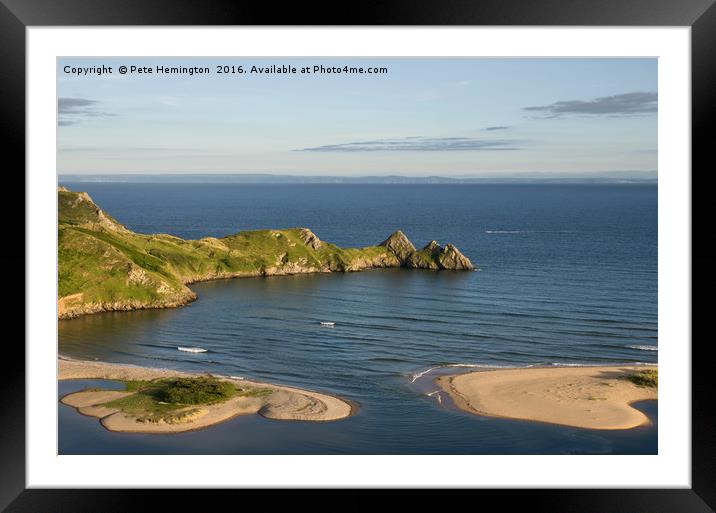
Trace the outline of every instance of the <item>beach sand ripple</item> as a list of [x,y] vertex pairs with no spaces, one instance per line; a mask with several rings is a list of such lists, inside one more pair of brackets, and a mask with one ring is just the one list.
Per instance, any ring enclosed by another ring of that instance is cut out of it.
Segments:
[[[99,418],[102,425],[110,431],[154,433],[174,433],[201,429],[230,419],[239,415],[259,414],[270,419],[312,421],[334,421],[350,416],[355,408],[352,404],[337,397],[312,391],[242,379],[223,378],[244,390],[269,391],[258,396],[239,396],[213,405],[190,406],[177,410],[177,421],[141,422],[138,417],[108,406],[104,404],[130,395],[134,392],[98,390],[79,391],[65,396],[60,401],[77,409],[82,414]],[[194,376],[198,375],[167,369],[158,369],[60,358],[59,363],[59,379],[153,380],[158,378]]]

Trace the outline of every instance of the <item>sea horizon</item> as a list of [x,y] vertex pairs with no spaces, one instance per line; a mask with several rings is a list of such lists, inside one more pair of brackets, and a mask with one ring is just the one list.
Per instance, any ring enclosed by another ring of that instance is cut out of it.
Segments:
[[657,184],[657,171],[617,171],[581,173],[529,172],[514,174],[509,173],[472,175],[467,174],[451,175],[430,175],[420,176],[399,174],[353,175],[332,175],[230,172],[132,173],[84,173],[80,174],[60,172],[57,179],[61,186],[64,183],[203,183],[288,184],[321,184],[441,184],[578,184]]

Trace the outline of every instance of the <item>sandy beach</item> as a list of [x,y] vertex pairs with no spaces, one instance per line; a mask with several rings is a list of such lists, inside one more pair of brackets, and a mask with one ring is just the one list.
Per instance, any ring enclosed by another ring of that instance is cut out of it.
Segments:
[[[337,397],[322,393],[274,384],[222,377],[221,379],[232,383],[244,390],[263,390],[269,392],[259,397],[247,396],[235,397],[217,404],[187,407],[180,422],[173,423],[159,422],[155,423],[139,422],[136,417],[115,409],[106,407],[104,403],[131,395],[133,392],[113,391],[82,391],[63,396],[61,402],[77,409],[79,413],[99,418],[103,426],[112,431],[155,433],[174,433],[204,428],[240,415],[258,414],[268,418],[281,420],[326,421],[338,420],[349,416],[354,412],[355,406]],[[60,358],[58,364],[60,380],[82,379],[133,380],[151,380],[159,378],[200,376],[180,371],[115,364],[93,361],[84,361]]]
[[537,421],[582,428],[610,430],[628,429],[649,424],[649,419],[641,412],[631,406],[632,402],[657,398],[657,389],[637,386],[625,377],[647,369],[656,369],[656,366],[633,366],[563,367],[508,369],[481,371],[438,377],[435,382],[451,396],[457,407],[465,411],[481,415]]

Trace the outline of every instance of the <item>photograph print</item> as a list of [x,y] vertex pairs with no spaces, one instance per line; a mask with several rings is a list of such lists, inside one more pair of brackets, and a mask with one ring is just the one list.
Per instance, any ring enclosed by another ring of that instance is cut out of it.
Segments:
[[58,443],[62,454],[496,454],[658,454],[657,58],[575,58],[73,57],[57,59]]

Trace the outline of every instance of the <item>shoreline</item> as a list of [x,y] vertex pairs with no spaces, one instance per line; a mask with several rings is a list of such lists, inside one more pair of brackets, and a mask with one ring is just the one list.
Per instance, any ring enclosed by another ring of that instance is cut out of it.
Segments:
[[[303,275],[336,274],[390,270],[415,271],[440,272],[440,270],[419,268],[410,268],[401,265],[397,266],[377,266],[339,271],[327,269],[320,269],[300,270],[288,272],[240,272],[218,274],[202,277],[195,277],[183,282],[190,293],[180,298],[162,302],[158,301],[150,303],[120,302],[86,303],[79,309],[72,310],[65,304],[81,297],[81,293],[58,297],[58,321],[63,321],[77,319],[90,315],[118,312],[128,312],[144,310],[155,310],[181,308],[198,300],[198,294],[188,286],[199,283],[256,278],[262,278],[285,277]],[[475,268],[468,271],[476,272],[481,269]]]
[[432,380],[448,395],[457,409],[476,415],[546,423],[578,428],[602,430],[624,430],[651,425],[652,421],[642,412],[632,407],[634,403],[646,400],[658,400],[657,388],[638,387],[624,377],[648,369],[658,369],[656,364],[629,364],[573,367],[536,367],[489,369],[440,376]]
[[216,274],[209,276],[190,278],[182,283],[191,293],[177,300],[165,301],[158,301],[150,303],[118,302],[86,303],[82,305],[81,310],[69,310],[65,303],[82,297],[82,293],[72,294],[68,296],[58,297],[58,321],[66,321],[103,313],[128,312],[144,310],[155,310],[181,308],[198,300],[198,294],[188,286],[192,284],[220,281],[228,281],[255,278],[266,278],[324,274],[343,274],[351,272],[361,272],[378,271],[388,269],[397,269],[410,270],[401,266],[391,267],[373,267],[362,269],[339,271],[315,269],[273,273],[261,272],[247,272],[241,271],[230,273]]
[[[361,271],[384,268],[428,269],[437,270],[475,270],[473,263],[451,243],[442,246],[433,240],[418,250],[402,231],[396,230],[381,243],[358,248],[342,247],[321,240],[311,229],[304,227],[245,230],[219,238],[184,239],[170,234],[143,234],[133,232],[109,216],[84,192],[74,192],[60,186],[57,191],[59,240],[58,255],[59,282],[57,304],[57,319],[66,319],[108,311],[125,311],[181,307],[197,299],[196,293],[189,288],[188,284],[224,279]],[[70,255],[81,255],[83,264],[71,265]]]
[[[359,407],[356,403],[329,394],[293,387],[225,376],[214,376],[221,380],[229,382],[249,392],[271,390],[267,395],[255,396],[238,396],[219,403],[185,408],[186,418],[176,423],[141,423],[136,416],[127,414],[118,409],[105,407],[104,403],[131,395],[124,391],[78,391],[63,396],[59,401],[63,404],[73,407],[78,413],[97,418],[104,427],[110,431],[165,434],[192,431],[209,427],[241,415],[257,414],[270,419],[315,422],[328,422],[343,419],[354,415]],[[98,361],[77,360],[63,356],[58,356],[58,380],[100,379],[117,381],[144,380],[173,377],[192,377],[205,376],[209,373],[193,373],[162,368],[143,367],[129,364],[117,364]]]

